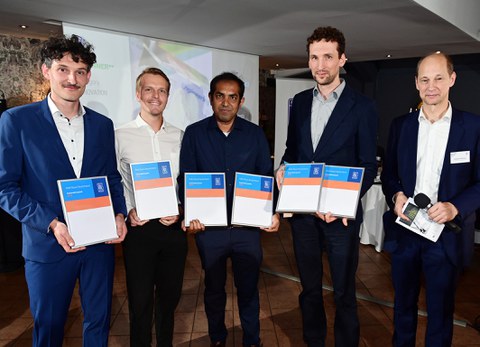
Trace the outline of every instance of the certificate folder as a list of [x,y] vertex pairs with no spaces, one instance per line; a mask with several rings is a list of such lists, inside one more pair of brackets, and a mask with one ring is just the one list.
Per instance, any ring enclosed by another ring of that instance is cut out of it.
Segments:
[[113,208],[109,191],[108,181],[106,176],[75,179],[57,181],[65,220],[70,234],[75,242],[75,248],[103,242],[118,238]]
[[318,210],[321,214],[330,212],[335,216],[355,219],[360,195],[364,172],[364,168],[326,165],[325,169]]
[[178,204],[175,186],[172,175],[170,161],[133,163],[130,166],[137,214],[140,219],[146,220],[170,216],[178,215]]
[[235,178],[235,186],[232,213],[232,224],[259,227],[270,227],[272,220],[273,198],[273,177],[237,172]]
[[225,173],[185,173],[185,226],[188,227],[191,220],[197,219],[206,226],[227,226],[228,223],[227,218],[226,193],[225,186]]
[[286,164],[285,168],[284,177],[277,204],[276,212],[315,213],[318,208],[325,164],[321,163],[306,163],[304,164]]

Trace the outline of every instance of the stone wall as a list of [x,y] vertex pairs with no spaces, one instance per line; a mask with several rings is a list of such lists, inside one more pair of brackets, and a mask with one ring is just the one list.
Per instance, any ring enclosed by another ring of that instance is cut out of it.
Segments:
[[47,95],[49,86],[41,74],[38,51],[42,41],[35,39],[21,38],[10,36],[4,36],[0,35],[0,90],[4,92],[7,102],[8,108],[41,100]]

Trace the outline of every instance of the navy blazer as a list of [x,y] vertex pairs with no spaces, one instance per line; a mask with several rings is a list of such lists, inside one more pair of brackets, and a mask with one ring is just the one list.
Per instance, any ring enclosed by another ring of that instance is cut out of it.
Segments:
[[[281,162],[299,163],[322,162],[331,165],[336,165],[358,167],[365,167],[365,172],[361,192],[362,197],[370,187],[377,173],[376,154],[376,146],[378,115],[373,101],[350,88],[347,84],[338,100],[325,128],[318,144],[314,152],[311,137],[311,110],[313,98],[313,89],[309,89],[295,95],[291,109],[285,153]],[[361,221],[361,203],[356,216]]]
[[[59,244],[53,234],[48,232],[49,223],[55,218],[64,221],[60,198],[56,180],[77,178],[75,174],[45,99],[43,101],[10,109],[4,112],[0,119],[0,207],[17,219],[22,223],[23,239],[23,255],[25,259],[46,263],[58,261],[67,254]],[[90,109],[85,108],[84,123],[84,150],[81,177],[107,176],[115,213],[121,213],[127,216],[120,175],[117,170],[113,124],[110,119]]]
[[[449,258],[455,265],[463,266],[467,265],[473,255],[475,211],[480,207],[480,116],[453,109],[450,130],[439,184],[438,201],[450,202],[458,209],[459,213],[455,220],[463,229],[461,233],[456,234],[445,228],[437,242],[442,242]],[[419,125],[418,120],[419,110],[397,118],[392,122],[382,175],[382,185],[387,201],[390,205],[391,210],[386,212],[384,219],[386,233],[385,238],[385,250],[393,252],[401,242],[408,242],[414,234],[394,223],[392,196],[399,191],[403,191],[406,196],[413,197],[416,181],[417,149]],[[466,163],[451,163],[450,157],[453,152],[470,151],[470,161]]]

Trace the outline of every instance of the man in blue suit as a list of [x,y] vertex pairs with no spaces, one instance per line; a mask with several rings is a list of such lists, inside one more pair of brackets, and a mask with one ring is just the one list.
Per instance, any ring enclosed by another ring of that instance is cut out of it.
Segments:
[[84,319],[83,326],[84,346],[107,346],[110,318],[114,265],[114,245],[102,244],[72,249],[74,242],[68,231],[63,214],[56,180],[107,175],[115,214],[118,238],[110,243],[121,242],[127,233],[124,218],[126,210],[121,179],[116,167],[114,132],[111,120],[81,105],[79,101],[90,78],[90,70],[96,59],[92,46],[77,36],[66,37],[52,38],[45,42],[41,52],[43,76],[49,81],[51,92],[44,101],[6,110],[0,119],[0,207],[22,222],[23,240],[23,256],[25,260],[25,274],[30,296],[30,307],[34,321],[33,346],[62,346],[64,327],[74,288],[78,279]]
[[[373,102],[351,89],[339,75],[347,59],[345,55],[345,38],[339,30],[331,27],[318,27],[307,40],[308,63],[317,86],[295,95],[291,109],[285,153],[281,162],[294,163],[322,162],[333,165],[364,167],[365,171],[361,192],[362,195],[370,188],[376,175],[376,143],[377,113]],[[357,346],[359,342],[359,327],[355,291],[355,275],[358,263],[359,229],[362,219],[362,210],[360,202],[355,220],[338,219],[329,213],[325,214],[309,215],[295,214],[290,220],[296,259],[302,286],[302,292],[299,298],[303,321],[303,331],[304,339],[309,347],[325,346],[326,330],[327,325],[322,293],[322,282],[323,270],[322,253],[325,248],[328,256],[336,306],[335,328],[335,345],[348,347]],[[284,169],[283,163],[277,172],[277,182],[282,182]]]
[[[415,82],[422,101],[421,109],[393,120],[391,127],[382,177],[383,189],[391,208],[384,216],[385,232],[385,249],[391,253],[392,277],[395,293],[394,320],[395,329],[393,339],[394,346],[415,346],[416,339],[418,299],[422,272],[425,279],[428,319],[424,346],[431,347],[451,346],[452,341],[455,292],[458,276],[473,254],[475,212],[480,206],[480,117],[472,114],[453,109],[449,100],[449,90],[454,85],[456,77],[451,59],[442,53],[434,53],[419,60]],[[412,197],[422,192],[431,198],[433,206],[428,209],[429,218],[438,223],[454,223],[461,227],[461,233],[456,233],[445,226],[438,242],[433,242],[406,229],[394,222],[397,216],[409,220],[402,212],[408,197]]]

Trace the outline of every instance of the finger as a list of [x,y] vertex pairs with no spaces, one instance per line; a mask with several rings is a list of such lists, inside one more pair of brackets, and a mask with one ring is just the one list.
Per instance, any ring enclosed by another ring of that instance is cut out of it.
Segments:
[[348,226],[348,219],[344,217],[343,219],[342,217],[342,221],[344,225],[344,226]]

